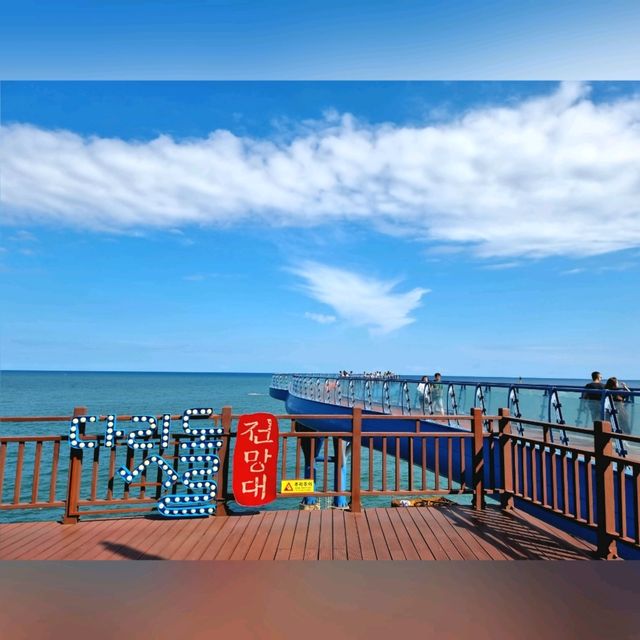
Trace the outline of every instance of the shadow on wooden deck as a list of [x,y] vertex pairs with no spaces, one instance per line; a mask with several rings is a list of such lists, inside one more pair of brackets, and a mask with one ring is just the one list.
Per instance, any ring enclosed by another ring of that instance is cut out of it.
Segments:
[[53,522],[36,522],[0,525],[0,559],[73,560],[419,560],[507,560],[514,559],[583,560],[592,558],[593,546],[520,511],[506,512],[491,506],[479,513],[464,505],[444,508],[383,508],[367,509],[358,514],[336,510],[310,511],[265,511],[254,514],[196,519],[172,520],[150,517],[84,521],[74,525],[63,525]]

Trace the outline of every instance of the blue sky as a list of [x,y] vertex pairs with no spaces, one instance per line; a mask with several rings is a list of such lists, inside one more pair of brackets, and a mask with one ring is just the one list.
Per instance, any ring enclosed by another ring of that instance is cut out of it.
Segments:
[[0,245],[1,296],[3,301],[2,368],[13,369],[163,370],[172,371],[316,371],[389,369],[409,374],[439,370],[451,375],[583,377],[594,368],[625,378],[640,378],[636,331],[640,308],[637,289],[640,260],[640,139],[640,83],[469,82],[263,82],[6,82],[2,84],[3,155],[3,220]]
[[250,0],[58,0],[52,3],[35,0],[3,0],[0,24],[0,77],[7,79],[206,79],[464,79],[493,78],[637,79],[640,40],[637,36],[640,5],[632,0],[575,0],[526,2],[515,0],[469,0],[445,1],[311,0],[307,2]]

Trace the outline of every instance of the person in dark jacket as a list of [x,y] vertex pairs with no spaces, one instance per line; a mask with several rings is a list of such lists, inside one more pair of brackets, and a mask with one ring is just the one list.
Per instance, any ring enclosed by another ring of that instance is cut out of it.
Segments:
[[605,385],[602,381],[602,377],[600,371],[593,371],[591,375],[592,381],[585,385],[585,389],[591,389],[594,391],[585,391],[582,395],[582,399],[585,400],[591,416],[592,421],[603,419],[602,412],[602,397],[603,395],[601,391],[605,389]]

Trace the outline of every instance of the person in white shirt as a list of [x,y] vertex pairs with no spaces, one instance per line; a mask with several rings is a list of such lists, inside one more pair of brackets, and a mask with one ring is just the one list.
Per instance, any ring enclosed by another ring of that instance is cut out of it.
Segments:
[[438,372],[434,374],[434,382],[431,386],[431,392],[434,414],[445,415],[444,402],[444,388],[441,382],[441,374]]
[[420,382],[417,387],[416,406],[419,407],[422,412],[426,414],[430,412],[428,392],[429,390],[429,381],[428,376],[423,376]]

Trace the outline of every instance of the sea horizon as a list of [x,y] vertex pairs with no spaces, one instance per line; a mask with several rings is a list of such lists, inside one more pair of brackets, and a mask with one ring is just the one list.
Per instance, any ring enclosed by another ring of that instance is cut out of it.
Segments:
[[[285,371],[281,370],[263,371],[198,371],[176,370],[135,370],[113,369],[0,369],[0,375],[7,373],[67,373],[90,374],[115,374],[188,375],[239,375],[267,376],[280,375],[309,375],[313,376],[338,375],[340,371]],[[443,379],[466,380],[515,380],[564,380],[571,381],[590,380],[590,372],[582,376],[554,376],[490,375],[462,374],[443,374]],[[420,378],[421,374],[392,373],[392,375],[402,378],[413,379]],[[350,371],[351,375],[356,376],[366,375],[371,372]],[[626,380],[640,383],[640,379],[624,378]],[[423,375],[434,375],[428,372]],[[619,375],[617,379],[622,379]]]

